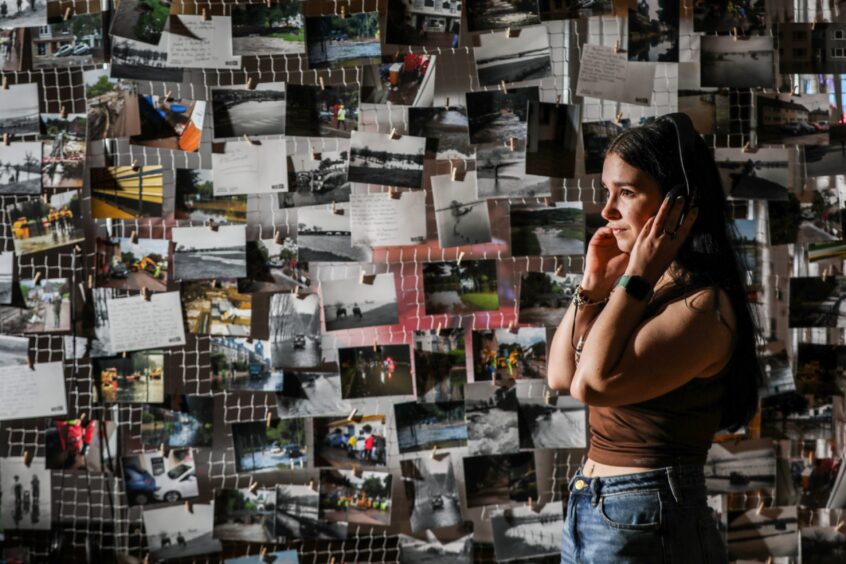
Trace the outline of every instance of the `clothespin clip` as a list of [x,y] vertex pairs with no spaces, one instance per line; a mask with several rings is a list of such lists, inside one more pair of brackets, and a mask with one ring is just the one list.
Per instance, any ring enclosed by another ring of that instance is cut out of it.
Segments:
[[315,490],[315,484],[314,479],[310,479],[308,483],[308,488],[313,491]]
[[516,38],[520,36],[521,30],[522,29],[513,29],[509,26],[506,30],[506,37],[509,38]]
[[615,45],[614,49],[615,53],[619,54],[620,53],[624,52],[626,51],[622,49],[620,40],[618,38],[615,42]]
[[843,520],[839,520],[835,526],[834,529],[835,533],[840,532],[840,530],[846,526],[846,524]]
[[84,423],[85,419],[87,418],[87,414],[88,413],[84,412],[80,415],[79,419],[80,423]]
[[513,137],[509,137],[509,139],[505,142],[505,146],[509,148],[510,151],[515,151],[517,140],[517,138]]
[[390,134],[390,139],[392,140],[396,140],[400,138],[401,138],[401,134],[398,133],[396,128],[392,128]]
[[527,507],[531,510],[533,509],[533,505],[532,498],[530,495],[527,500]]
[[190,500],[186,500],[185,505],[185,507],[186,511],[193,514],[194,513],[193,508],[193,504]]
[[27,359],[28,367],[33,371],[35,370],[34,355],[30,355],[28,352]]
[[449,97],[446,97],[445,100],[444,109],[448,111],[450,106],[449,105],[449,101],[450,101]]
[[560,276],[563,271],[564,267],[564,265],[563,264],[559,264],[556,268],[554,272],[555,277],[556,276]]
[[25,450],[23,454],[23,460],[24,464],[26,467],[30,467],[32,460],[33,456],[30,450]]
[[272,6],[272,0],[267,0],[267,2],[266,3],[268,8],[271,8]]
[[243,136],[244,140],[248,143],[252,145],[259,145],[260,143],[259,141],[251,139],[248,134],[245,133]]
[[731,36],[734,41],[737,41],[738,37],[738,32],[736,27],[732,27],[730,31]]
[[73,250],[75,254],[78,254],[82,252],[82,248],[77,244],[75,244]]
[[393,187],[390,188],[389,193],[390,198],[396,200],[401,199],[402,191],[399,190]]
[[437,327],[436,330],[436,336],[440,337],[442,326],[442,322],[439,322]]
[[130,239],[133,244],[137,244],[138,242],[138,235],[136,230],[134,230],[131,232]]
[[500,88],[502,92],[507,94],[508,93],[507,90],[506,81],[504,80],[502,80],[500,84]]
[[431,452],[431,458],[434,459],[436,458],[437,452],[437,445],[434,445]]
[[245,84],[247,90],[253,90],[257,87],[256,86],[252,77],[248,76],[247,78],[246,85]]
[[353,408],[347,418],[347,421],[353,421],[357,413],[357,409],[355,408]]
[[10,135],[8,132],[4,132],[3,137],[3,141],[4,145],[9,146],[10,144]]
[[614,119],[614,123],[619,124],[622,122],[623,114],[623,112],[621,111],[616,114]]
[[463,251],[459,252],[456,263],[456,265],[460,265],[460,263],[465,253],[466,252]]
[[209,220],[208,225],[209,229],[212,231],[217,232],[219,228],[219,225],[212,220]]
[[211,288],[216,289],[218,285],[218,280],[216,279],[212,279],[210,284]]
[[300,300],[305,299],[306,295],[307,294],[300,293],[299,288],[299,286],[294,286],[293,294],[295,298],[299,299]]
[[377,352],[378,350],[377,338],[375,337],[374,337],[372,345],[373,352]]
[[341,4],[339,7],[339,11],[340,13],[338,14],[340,18],[345,19],[347,18],[346,7],[345,5]]
[[255,493],[258,487],[258,483],[252,480],[252,477],[251,480],[249,487],[248,485],[248,491],[249,489],[250,493]]
[[755,147],[753,148],[750,141],[747,141],[743,146],[742,148],[742,152],[747,153],[753,153],[757,152],[757,148]]
[[268,411],[266,415],[266,427],[269,428],[271,427],[272,416],[272,412],[270,411]]
[[324,78],[321,75],[319,78],[319,83],[321,90],[325,90]]
[[9,88],[8,81],[8,77],[4,75],[2,78],[2,89],[4,90],[8,90]]
[[33,284],[37,286],[38,286],[42,275],[40,271],[36,272],[33,278]]
[[67,115],[67,110],[65,105],[62,105],[60,111],[60,116],[62,119],[66,119]]
[[321,153],[316,151],[313,145],[309,144],[311,160],[321,160],[322,155]]
[[159,450],[161,456],[166,458],[168,454],[168,450],[164,442],[163,441],[160,445]]
[[146,553],[143,560],[143,564],[150,564],[150,554],[148,553]]
[[283,242],[283,238],[280,230],[276,228],[274,236],[274,241],[276,244],[280,244]]
[[555,98],[555,102],[556,108],[560,105],[561,97],[560,93],[559,95],[558,93]]
[[759,504],[756,510],[756,515],[761,515],[763,510],[765,506],[765,503],[763,499],[762,499]]
[[358,464],[354,464],[353,468],[353,472],[356,477],[361,477],[362,475],[362,471],[359,465]]
[[94,285],[93,280],[94,282],[94,278],[92,274],[88,274],[87,279],[87,287],[88,289],[92,289]]
[[363,272],[360,273],[359,283],[362,284],[373,285],[375,280],[376,276],[375,274],[366,274]]
[[335,201],[333,201],[331,206],[331,210],[333,214],[340,215],[344,215],[344,209],[337,206]]
[[151,299],[151,294],[148,288],[146,287],[142,287],[141,290],[141,296],[142,296],[144,300],[149,302]]
[[465,177],[465,170],[459,170],[459,167],[452,165],[451,176],[452,181],[457,182],[463,182]]
[[122,358],[127,358],[128,353],[126,352],[128,351],[123,351],[122,354]]
[[134,171],[138,171],[140,168],[139,163],[137,159],[134,159],[131,165],[132,170]]
[[516,325],[513,319],[509,322],[508,329],[509,333],[517,334],[519,333],[519,329]]
[[63,21],[67,21],[70,17],[72,14],[74,10],[73,6],[70,5],[66,7],[63,17]]
[[165,93],[164,100],[164,101],[168,102],[172,100],[172,92],[173,91],[169,90]]
[[558,397],[558,393],[551,389],[547,388],[544,392],[544,399],[546,404],[553,406],[557,404]]
[[203,21],[209,21],[211,18],[206,8],[204,6],[201,10],[201,13]]

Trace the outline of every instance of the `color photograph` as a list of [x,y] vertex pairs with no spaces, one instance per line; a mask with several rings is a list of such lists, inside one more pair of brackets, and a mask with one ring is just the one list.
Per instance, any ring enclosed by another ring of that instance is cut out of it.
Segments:
[[305,17],[305,32],[308,67],[310,69],[354,67],[378,62],[381,54],[379,15],[376,11],[352,13],[346,17],[334,16]]
[[306,421],[302,419],[274,419],[268,425],[265,420],[248,422],[232,423],[232,430],[237,472],[251,472],[264,470],[305,468],[308,460],[306,452]]
[[271,2],[258,4],[236,4],[231,7],[232,27],[232,50],[234,55],[292,55],[305,53],[305,41],[303,3],[298,0],[275,0]]
[[358,471],[334,469],[320,471],[320,512],[323,518],[330,522],[344,522],[355,524],[386,526],[390,525],[392,475],[386,472]]
[[389,396],[413,395],[413,384],[411,376],[410,350],[407,344],[400,345],[379,345],[342,348],[338,348],[338,361],[340,369],[342,393],[344,399]]
[[496,262],[492,260],[477,260],[478,261],[446,262],[431,262],[423,264],[423,286],[425,297],[425,311],[427,315],[432,315],[448,313],[453,314],[461,314],[479,311],[494,311],[500,308],[498,292]]
[[164,398],[165,358],[163,351],[148,350],[130,353],[125,356],[93,359],[94,372],[99,381],[100,400],[104,402],[127,403],[162,403]]

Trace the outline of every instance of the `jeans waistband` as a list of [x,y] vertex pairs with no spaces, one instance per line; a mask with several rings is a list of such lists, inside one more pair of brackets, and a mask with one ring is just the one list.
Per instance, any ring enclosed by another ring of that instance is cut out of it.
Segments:
[[616,476],[598,477],[587,477],[582,474],[583,465],[580,465],[568,483],[568,489],[570,493],[590,495],[595,499],[600,495],[650,488],[668,489],[679,503],[683,499],[681,488],[704,488],[705,484],[704,467],[700,465],[680,464],[647,471]]

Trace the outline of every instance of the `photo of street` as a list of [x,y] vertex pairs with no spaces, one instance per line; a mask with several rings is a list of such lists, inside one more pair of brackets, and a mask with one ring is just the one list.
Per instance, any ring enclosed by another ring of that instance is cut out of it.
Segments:
[[[142,411],[141,440],[143,445],[159,448],[163,444],[168,447],[174,448],[192,446],[200,446],[210,447],[212,443],[212,428],[214,417],[214,398],[210,396],[188,395],[182,395],[177,410],[145,404]],[[170,406],[169,398],[165,397],[164,406]]]
[[130,353],[125,356],[93,359],[94,372],[99,381],[100,400],[105,402],[128,403],[163,403],[164,397],[165,357],[163,351],[149,350]]
[[342,391],[342,397],[346,399],[372,397],[406,395],[414,394],[411,376],[410,350],[407,344],[402,345],[381,345],[345,348],[338,348],[338,354]]
[[473,354],[475,374],[475,381],[488,381],[493,379],[504,382],[529,378],[545,380],[547,371],[546,360],[547,337],[545,327],[520,327],[514,332],[507,329],[473,331]]
[[181,294],[188,331],[197,334],[216,335],[236,337],[249,337],[252,317],[252,295],[239,293],[236,281],[227,280],[217,283],[198,281],[183,283]]
[[513,501],[526,502],[530,497],[534,500],[538,500],[537,480],[533,452],[520,452],[522,453],[487,456],[477,456],[463,458],[467,503],[468,507],[508,504]]
[[465,446],[468,438],[468,430],[465,418],[465,406],[463,401],[450,401],[452,402],[428,403],[408,402],[394,404],[396,422],[398,447],[401,454],[412,452],[426,451],[436,447],[442,449]]
[[557,327],[565,315],[574,293],[582,278],[582,274],[568,274],[562,272],[560,276],[550,272],[524,272],[521,277],[519,289],[519,302],[518,323],[523,323],[549,327]]
[[273,542],[275,536],[276,488],[257,488],[252,491],[248,488],[218,490],[214,500],[214,538],[221,540],[263,543]]
[[355,524],[386,526],[390,525],[392,474],[384,472],[341,470],[321,470],[320,475],[320,512],[323,518],[330,522],[344,522]]
[[232,423],[232,431],[237,472],[244,472],[290,468],[305,468],[308,458],[306,451],[306,421],[302,419],[271,419],[269,426],[265,420],[250,422]]
[[70,331],[71,317],[70,287],[67,277],[41,280],[27,279],[20,280],[20,288],[27,308],[26,323],[23,328],[23,333],[33,333]]
[[44,26],[33,28],[31,34],[33,60],[32,64],[34,69],[43,69],[102,65],[104,61],[103,17],[100,11],[91,13],[75,13],[74,17]]
[[[319,493],[316,487],[312,489],[309,485],[289,484],[278,484],[276,488],[275,533],[277,539],[345,539],[347,528],[346,523],[327,523],[319,518]],[[296,550],[293,556],[296,560]]]
[[368,467],[385,467],[387,458],[386,447],[386,420],[384,414],[368,414],[353,418],[321,417],[313,419],[313,431],[315,455],[314,461],[315,467],[347,468],[352,469],[357,466]]
[[414,331],[413,342],[416,389],[417,399],[428,402],[444,402],[464,399],[463,389],[467,381],[465,329],[461,328],[448,328],[439,330]]
[[314,368],[321,364],[322,354],[321,343],[322,339],[320,323],[320,302],[318,294],[299,295],[295,297],[292,293],[276,293],[271,297],[268,317],[272,364],[274,368]]
[[208,553],[219,553],[222,549],[221,542],[213,537],[214,510],[212,504],[193,504],[190,512],[182,504],[152,509],[144,509],[142,513],[147,542],[152,560],[167,560]]
[[80,190],[69,190],[69,191],[53,193],[46,204],[43,199],[24,200],[6,207],[7,216],[12,228],[16,255],[23,255],[82,242],[84,238],[84,232],[80,206]]
[[110,79],[108,70],[95,69],[83,72],[85,84],[86,105],[88,113],[88,141],[94,141],[109,138],[123,138],[139,134],[141,130],[141,125],[138,100],[134,85],[130,82],[119,79]]
[[212,337],[210,357],[212,382],[213,388],[217,390],[228,390],[281,391],[283,387],[283,372],[272,368],[270,355],[271,347],[269,342],[260,340],[251,340],[241,337],[230,337]]
[[87,114],[69,114],[64,118],[59,114],[53,114],[41,113],[42,139],[41,170],[42,178],[41,183],[44,188],[83,188],[84,162],[86,155]]
[[463,520],[460,509],[460,504],[457,493],[457,485],[451,463],[449,454],[432,457],[422,457],[417,459],[401,461],[401,470],[406,496],[410,502],[410,516],[411,530],[415,533],[429,529],[435,529],[459,525]]
[[170,242],[168,239],[139,238],[134,241],[131,237],[119,237],[111,239],[100,237],[97,241],[97,286],[102,287],[139,290],[145,288],[151,291],[167,291],[169,263],[168,259]]

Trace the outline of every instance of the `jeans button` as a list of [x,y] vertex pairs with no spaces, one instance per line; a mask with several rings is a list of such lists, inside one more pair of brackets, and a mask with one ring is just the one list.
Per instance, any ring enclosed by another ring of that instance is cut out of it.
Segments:
[[581,490],[585,488],[587,484],[584,481],[580,479],[575,482],[575,486],[576,490]]

